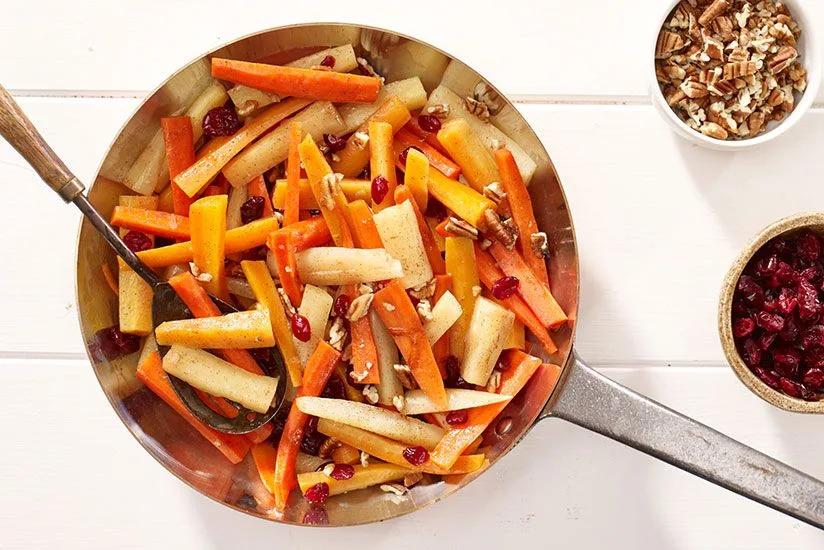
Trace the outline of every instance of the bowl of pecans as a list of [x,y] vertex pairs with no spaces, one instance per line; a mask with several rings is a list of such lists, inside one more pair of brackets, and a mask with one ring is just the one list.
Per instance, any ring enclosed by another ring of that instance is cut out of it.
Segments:
[[720,150],[741,149],[765,143],[784,133],[798,121],[814,102],[821,79],[821,52],[815,28],[806,10],[805,0],[678,0],[670,4],[659,26],[654,45],[654,61],[651,66],[651,93],[654,104],[664,118],[678,134],[699,145]]

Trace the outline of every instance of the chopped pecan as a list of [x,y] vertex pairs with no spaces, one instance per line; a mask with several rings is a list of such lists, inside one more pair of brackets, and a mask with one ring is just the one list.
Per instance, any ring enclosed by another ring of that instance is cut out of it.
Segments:
[[769,60],[768,65],[771,72],[775,75],[777,75],[789,67],[798,57],[798,52],[793,46],[784,46]]
[[453,217],[449,217],[447,223],[444,227],[444,230],[453,236],[471,238],[469,239],[477,240],[479,234],[478,229],[461,219]]
[[393,405],[398,412],[403,413],[405,408],[406,401],[404,395],[397,395],[392,398]]
[[364,149],[368,143],[369,137],[367,133],[358,131],[353,134],[352,142],[354,146],[358,149]]
[[725,13],[729,7],[729,2],[726,0],[714,0],[704,11],[699,18],[698,22],[702,26],[707,26],[715,19]]
[[716,17],[712,24],[712,29],[715,34],[719,35],[722,41],[726,42],[731,40],[734,35],[734,26],[732,20],[727,15]]
[[757,70],[756,63],[751,61],[728,63],[724,66],[724,80],[730,80],[744,76],[755,74]]
[[517,238],[517,233],[513,234],[510,228],[504,225],[497,213],[491,208],[484,211],[484,221],[486,229],[491,235],[508,249],[511,250],[515,245]]
[[366,400],[371,404],[377,404],[379,399],[378,392],[376,386],[371,384],[364,386],[364,387],[362,392]]
[[474,115],[482,121],[487,122],[490,117],[490,112],[487,104],[472,97],[467,96],[464,100],[465,107],[469,113]]
[[403,479],[403,485],[408,488],[412,487],[423,479],[423,473],[418,471],[408,473]]
[[530,235],[530,244],[531,250],[538,258],[544,258],[549,255],[548,244],[548,239],[545,232],[537,232]]
[[681,84],[680,88],[686,96],[692,99],[702,98],[707,96],[709,92],[706,85],[700,82],[696,81],[685,81]]
[[354,299],[347,310],[346,317],[349,321],[356,321],[366,315],[371,305],[374,298],[374,294],[370,293],[362,294]]
[[449,105],[438,103],[440,104],[435,104],[427,108],[427,113],[438,118],[448,118],[450,110]]
[[397,377],[401,384],[405,389],[410,390],[417,388],[417,384],[409,366],[404,364],[394,364],[393,369]]
[[327,209],[332,211],[335,207],[337,194],[341,192],[340,183],[343,179],[343,174],[337,173],[331,173],[326,175],[322,178],[321,185],[321,195],[320,197],[322,205]]
[[723,127],[716,123],[711,122],[707,122],[702,125],[700,129],[701,133],[705,135],[716,139],[723,140],[728,139],[728,133]]
[[667,31],[660,32],[656,46],[656,58],[664,58],[673,53],[682,49],[688,45],[680,35]]
[[428,321],[432,319],[432,309],[431,304],[428,299],[421,299],[416,306],[416,310],[422,322]]
[[329,337],[329,345],[338,351],[342,350],[347,333],[343,319],[340,317],[336,317],[330,328]]
[[339,441],[334,438],[328,437],[320,446],[318,452],[318,456],[321,458],[329,458],[334,450],[341,445]]
[[419,299],[417,300],[427,299],[433,296],[435,291],[436,279],[433,278],[426,282],[420,285],[416,286],[409,290],[409,294],[414,298]]

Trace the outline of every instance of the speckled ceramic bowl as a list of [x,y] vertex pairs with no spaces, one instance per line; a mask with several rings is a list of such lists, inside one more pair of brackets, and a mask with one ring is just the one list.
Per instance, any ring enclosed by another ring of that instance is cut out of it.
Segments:
[[735,261],[724,279],[720,300],[718,316],[719,333],[724,351],[730,365],[740,380],[754,393],[774,406],[793,412],[812,413],[824,413],[824,401],[812,402],[792,397],[770,387],[759,379],[744,362],[737,349],[732,332],[732,304],[737,283],[744,269],[752,257],[770,240],[781,235],[791,234],[803,229],[809,229],[820,234],[824,234],[824,213],[801,213],[781,219],[765,228],[752,239]]

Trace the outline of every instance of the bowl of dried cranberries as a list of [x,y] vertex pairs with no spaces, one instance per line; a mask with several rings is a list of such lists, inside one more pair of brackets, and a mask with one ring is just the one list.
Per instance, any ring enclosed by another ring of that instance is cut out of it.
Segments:
[[719,330],[726,357],[736,373],[749,389],[770,403],[784,409],[799,412],[824,413],[824,213],[805,213],[787,217],[767,227],[754,238],[734,263],[724,281],[719,310]]

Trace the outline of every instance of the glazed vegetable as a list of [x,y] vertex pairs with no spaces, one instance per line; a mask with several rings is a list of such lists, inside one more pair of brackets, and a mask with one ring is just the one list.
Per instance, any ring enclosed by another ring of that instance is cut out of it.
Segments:
[[222,316],[168,321],[160,324],[154,331],[159,345],[172,345],[176,344],[202,348],[261,348],[274,346],[275,342],[270,321],[267,313],[255,310],[230,313]]
[[436,169],[430,167],[429,178],[429,193],[460,218],[477,228],[483,227],[485,211],[495,208],[495,204],[475,190],[454,180],[449,179]]
[[382,87],[375,102],[368,104],[343,104],[338,108],[343,121],[344,127],[341,133],[346,134],[356,131],[391,97],[395,97],[403,104],[407,111],[419,110],[426,102],[426,92],[419,78],[413,77],[389,83]]
[[[153,292],[150,286],[136,273],[129,268],[122,260],[118,259],[118,310],[119,328],[124,333],[140,335],[146,335],[151,333],[154,326],[152,320],[152,306]],[[119,201],[120,206],[127,207],[150,209],[157,209],[158,201],[157,197],[129,196],[120,196]],[[127,234],[128,230],[120,228],[119,232],[122,239]],[[150,243],[154,244],[154,237],[149,236]]]
[[[285,509],[290,492],[297,486],[296,467],[296,459],[308,417],[293,404],[286,421],[278,448],[277,458],[273,484],[275,489],[274,493],[277,509],[281,511]],[[340,358],[340,353],[324,342],[321,342],[307,363],[304,373],[302,384],[298,392],[298,396],[316,396],[320,395]]]
[[463,379],[472,384],[486,386],[490,375],[511,331],[515,316],[508,310],[483,297],[477,297],[473,312],[466,334],[466,341],[461,366],[461,375]]
[[316,70],[248,62],[218,58],[212,58],[212,76],[238,84],[242,84],[281,95],[337,102],[369,103],[376,100],[381,84],[378,78]]
[[339,247],[348,247],[352,245],[352,239],[349,227],[345,218],[346,200],[339,185],[339,179],[332,171],[324,156],[311,136],[307,135],[299,146],[299,152],[314,196],[327,223],[335,245]]
[[[172,180],[179,174],[190,167],[195,161],[195,148],[194,135],[191,118],[187,116],[177,116],[175,117],[165,117],[161,119],[161,126],[165,148],[167,164],[170,176]],[[188,216],[189,207],[193,200],[188,196],[172,181],[169,188],[172,195],[174,213],[183,216]]]
[[432,450],[444,435],[444,430],[440,428],[393,411],[377,408],[367,404],[351,402],[342,400],[314,397],[301,397],[296,400],[297,407],[304,413],[373,432],[412,445],[420,445]]
[[303,283],[298,270],[296,254],[296,246],[292,232],[281,230],[272,233],[267,241],[267,246],[272,252],[278,275],[284,292],[294,307],[301,305],[303,293]]
[[298,475],[298,481],[301,491],[305,493],[310,488],[320,483],[327,483],[330,496],[341,494],[401,479],[416,470],[386,463],[373,463],[366,466],[358,464],[354,465],[354,472],[351,478],[338,480],[322,472],[311,472]]
[[453,294],[461,306],[461,316],[455,323],[450,332],[450,349],[452,354],[461,360],[464,356],[467,334],[477,298],[480,292],[479,280],[476,265],[473,243],[470,239],[462,237],[447,237],[446,242],[446,271],[452,275]]
[[[339,183],[342,190],[348,201],[367,200],[371,200],[371,182],[368,180],[349,178],[344,178]],[[299,180],[299,210],[303,211],[319,209],[319,206],[313,195],[308,179],[303,178]],[[286,204],[286,196],[287,184],[285,179],[277,179],[272,196],[273,207],[279,209],[284,209]]]
[[[428,195],[429,161],[423,153],[416,149],[409,149],[407,153],[404,178],[404,188],[409,191],[415,202],[419,212],[425,212],[428,204]],[[398,200],[397,190],[395,200],[398,204],[403,201]],[[396,149],[399,149],[398,142],[396,138]],[[406,149],[400,149],[402,152]]]
[[226,286],[224,262],[225,258],[226,216],[228,201],[224,194],[199,199],[190,206],[190,225],[193,261],[199,272],[206,275],[205,286],[209,292],[224,300],[229,298]]
[[265,263],[261,261],[242,261],[241,265],[245,276],[251,286],[257,301],[267,309],[272,331],[283,358],[293,386],[300,386],[302,377],[302,370],[301,361],[292,339],[292,333],[289,327],[289,323],[275,284]]
[[406,201],[411,205],[416,221],[418,230],[428,262],[434,274],[439,275],[446,273],[446,268],[435,238],[424,217],[421,210],[412,195],[412,191],[407,185],[396,187],[395,196],[395,201],[397,205],[403,205]]
[[[279,208],[283,209],[284,217],[283,222],[283,226],[291,225],[299,221],[300,213],[300,198],[301,194],[300,177],[300,157],[298,148],[302,137],[302,125],[300,121],[290,122],[286,171],[287,175],[283,189],[285,190],[283,200]],[[282,186],[276,184],[276,191]],[[273,195],[273,202],[276,202]]]
[[343,285],[392,279],[402,277],[404,273],[401,262],[394,258],[384,249],[358,249],[334,247],[314,247],[299,253],[296,257],[297,267],[301,279],[307,283],[321,285]]
[[368,133],[370,157],[370,174],[372,178],[371,194],[373,211],[378,212],[394,204],[394,193],[397,183],[394,158],[393,137],[394,130],[391,123],[374,120],[368,123]]
[[163,369],[168,373],[211,395],[225,397],[259,413],[267,413],[275,394],[279,379],[250,373],[205,351],[181,345],[172,345],[163,359]]
[[326,291],[311,284],[307,284],[304,290],[303,298],[297,312],[308,321],[311,333],[308,340],[304,341],[294,336],[293,343],[296,351],[302,365],[306,365],[310,357],[315,351],[319,343],[323,340],[327,321],[333,305],[333,298]]
[[426,395],[423,391],[416,389],[405,393],[405,404],[402,412],[408,415],[416,415],[474,408],[509,400],[513,396],[492,393],[485,391],[479,391],[464,389],[446,389],[447,403],[444,407],[436,406]]
[[446,333],[461,316],[462,312],[461,305],[452,293],[447,290],[438,300],[431,312],[431,319],[424,324],[424,329],[428,341],[432,346]]
[[[436,138],[461,168],[461,173],[476,191],[481,192],[489,184],[500,180],[498,169],[490,151],[485,146],[480,139],[473,131],[465,119],[455,119],[445,123]],[[448,176],[447,172],[443,173]]]
[[190,238],[189,221],[188,217],[156,210],[123,206],[116,206],[110,221],[112,225],[130,230],[139,231],[151,235],[175,239],[187,240]]
[[374,301],[375,309],[403,355],[419,387],[438,405],[445,405],[446,401],[443,382],[437,365],[416,311],[400,282],[396,279],[375,294]]
[[[423,158],[427,160],[427,164],[432,166],[441,172],[450,179],[457,179],[461,173],[461,167],[424,140],[404,128],[396,132],[394,144],[395,151],[398,156],[398,162],[404,164],[407,171],[412,167],[409,163],[409,156],[414,152],[418,158]],[[406,155],[406,161],[404,162],[402,157]],[[425,178],[428,170],[423,172]]]
[[374,215],[374,222],[387,253],[401,263],[403,274],[401,282],[404,288],[418,287],[427,283],[433,276],[433,271],[430,265],[419,229],[415,212],[411,201],[404,202],[384,209]]
[[395,399],[403,395],[403,387],[395,372],[394,366],[400,362],[400,354],[391,335],[374,308],[369,311],[369,318],[371,323],[376,350],[378,363],[376,367],[379,373],[379,382],[377,386],[378,403],[385,406],[394,406]]

